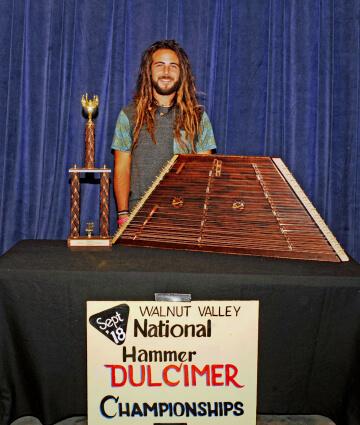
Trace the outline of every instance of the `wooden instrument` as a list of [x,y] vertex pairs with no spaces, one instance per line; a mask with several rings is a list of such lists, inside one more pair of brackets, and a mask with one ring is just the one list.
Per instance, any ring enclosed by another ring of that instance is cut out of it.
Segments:
[[111,242],[115,243],[120,237],[121,244],[163,248],[264,256],[282,258],[338,262],[348,261],[348,257],[283,162],[280,158],[213,155],[175,155],[168,163],[149,189],[133,210],[127,223],[117,231]]

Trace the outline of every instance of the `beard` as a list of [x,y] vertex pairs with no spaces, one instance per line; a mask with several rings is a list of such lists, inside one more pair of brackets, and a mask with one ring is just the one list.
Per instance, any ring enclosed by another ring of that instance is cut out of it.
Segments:
[[[154,88],[156,92],[160,95],[170,95],[176,92],[180,86],[180,80],[178,79],[177,81],[173,80],[172,79],[172,84],[166,88],[161,88],[158,82],[159,81],[153,81],[155,80],[151,79],[153,88]],[[161,79],[161,78],[162,77],[158,78]]]

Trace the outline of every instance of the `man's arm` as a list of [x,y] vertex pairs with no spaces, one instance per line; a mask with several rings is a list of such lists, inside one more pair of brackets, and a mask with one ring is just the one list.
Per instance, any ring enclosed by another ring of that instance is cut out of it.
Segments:
[[117,207],[117,210],[120,211],[128,210],[129,206],[130,178],[131,164],[131,152],[114,151],[114,189]]
[[122,109],[117,120],[112,144],[112,148],[114,153],[114,190],[117,207],[117,221],[119,227],[128,219],[129,198],[131,171],[131,146],[132,142],[130,124],[129,119]]

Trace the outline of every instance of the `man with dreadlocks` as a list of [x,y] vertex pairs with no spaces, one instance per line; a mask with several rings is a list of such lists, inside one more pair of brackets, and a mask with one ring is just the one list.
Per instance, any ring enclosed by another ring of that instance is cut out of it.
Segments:
[[120,226],[127,221],[129,213],[129,207],[132,208],[145,192],[164,165],[174,154],[183,153],[189,153],[210,154],[212,150],[216,148],[212,127],[207,115],[197,101],[194,80],[187,54],[175,40],[162,40],[151,45],[143,54],[137,83],[136,92],[132,103],[121,110],[117,120],[112,146],[115,158],[114,177],[114,189],[118,211],[118,225]]

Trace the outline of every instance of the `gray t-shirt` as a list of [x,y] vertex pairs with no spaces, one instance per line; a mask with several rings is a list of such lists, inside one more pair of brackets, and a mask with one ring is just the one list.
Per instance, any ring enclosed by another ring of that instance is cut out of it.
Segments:
[[[159,107],[155,116],[155,140],[158,143],[154,144],[148,131],[144,127],[140,132],[137,146],[132,153],[129,208],[132,209],[160,173],[167,161],[171,159],[174,154],[185,153],[191,153],[191,145],[186,141],[184,132],[182,132],[185,147],[180,147],[175,138],[173,133],[175,117],[175,108],[169,108]],[[112,149],[128,152],[131,152],[133,140],[132,138],[135,119],[135,109],[134,104],[131,104],[121,110],[117,120],[115,132],[112,145]],[[211,124],[206,113],[203,112],[201,123],[201,134],[195,141],[195,149],[197,153],[207,150],[216,148],[216,145]]]

